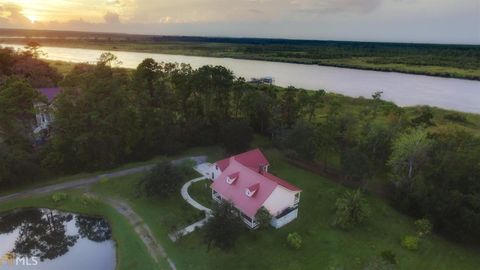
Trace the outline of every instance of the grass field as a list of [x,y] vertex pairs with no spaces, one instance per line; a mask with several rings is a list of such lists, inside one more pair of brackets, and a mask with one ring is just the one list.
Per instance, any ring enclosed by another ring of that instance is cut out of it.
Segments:
[[[407,251],[400,246],[400,239],[405,235],[414,233],[413,220],[397,212],[381,199],[368,195],[367,199],[371,209],[372,215],[364,225],[351,231],[343,231],[331,227],[333,216],[333,201],[348,189],[319,176],[297,168],[287,163],[277,150],[265,151],[271,163],[272,172],[290,181],[303,189],[299,217],[296,221],[279,230],[255,231],[244,231],[234,251],[226,252],[215,249],[208,251],[202,239],[202,230],[195,232],[173,244],[167,237],[168,233],[201,218],[202,213],[193,209],[181,199],[180,193],[172,195],[168,200],[144,199],[136,199],[132,191],[141,175],[126,177],[96,185],[93,189],[98,193],[125,198],[152,228],[155,236],[166,246],[167,250],[179,269],[362,269],[363,265],[384,250],[392,250],[398,256],[398,269],[478,269],[480,263],[479,250],[465,247],[449,242],[438,236],[433,235],[425,239],[417,252]],[[192,186],[192,195],[202,202],[207,204],[210,191],[202,181]],[[286,236],[292,232],[298,232],[304,239],[302,248],[297,251],[289,249],[286,244]],[[210,152],[221,153],[219,149]]]

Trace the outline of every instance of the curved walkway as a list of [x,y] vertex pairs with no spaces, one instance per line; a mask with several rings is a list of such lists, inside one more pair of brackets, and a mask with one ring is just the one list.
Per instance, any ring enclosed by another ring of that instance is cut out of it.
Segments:
[[212,210],[202,205],[193,199],[188,192],[188,188],[194,183],[204,180],[206,180],[209,178],[203,176],[191,180],[187,182],[182,186],[181,190],[181,194],[184,200],[195,208],[201,211],[205,212],[205,218],[194,223],[174,233],[169,235],[169,238],[174,242],[180,238],[188,234],[193,232],[197,229],[203,227],[207,222],[211,216]]
[[203,211],[208,213],[212,212],[210,211],[212,210],[202,205],[196,201],[190,196],[188,192],[188,188],[194,183],[207,179],[207,178],[203,176],[191,180],[184,184],[181,189],[181,194],[185,201],[191,205],[195,208],[201,211]]

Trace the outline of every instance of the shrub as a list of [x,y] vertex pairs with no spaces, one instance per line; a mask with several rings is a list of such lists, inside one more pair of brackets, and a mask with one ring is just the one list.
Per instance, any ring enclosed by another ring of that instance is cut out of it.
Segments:
[[287,242],[290,247],[297,250],[301,248],[302,242],[302,237],[297,233],[296,232],[288,234],[287,238]]
[[458,113],[449,113],[443,116],[444,119],[449,121],[461,123],[467,123],[468,121],[466,117],[465,116]]
[[380,255],[382,259],[386,262],[390,264],[397,264],[397,261],[396,256],[394,252],[390,250],[383,250]]
[[334,225],[339,227],[343,229],[348,229],[362,223],[369,213],[367,205],[364,199],[360,190],[352,191],[348,191],[340,198],[336,202],[336,211],[335,216]]
[[426,236],[431,233],[432,227],[432,226],[431,222],[427,219],[418,219],[420,220],[416,220],[415,223],[414,222],[416,228],[417,234],[419,237],[423,237]]
[[238,216],[238,211],[231,203],[227,202],[223,202],[215,206],[212,213],[212,217],[208,221],[204,229],[204,240],[208,246],[208,250],[212,246],[216,247],[222,250],[227,251],[233,248],[237,240],[241,233],[243,226],[242,222]]
[[420,240],[418,237],[410,235],[408,235],[403,238],[401,243],[404,248],[408,250],[414,251],[418,249],[418,245]]
[[160,163],[151,169],[140,181],[138,185],[138,194],[143,194],[147,196],[155,196],[161,198],[165,198],[169,196],[178,192],[181,184],[184,182],[185,176],[183,172],[177,167],[173,166],[170,162],[165,161]]
[[272,216],[268,210],[264,207],[262,206],[258,211],[256,215],[255,214],[255,218],[259,224],[259,228],[261,229],[264,229],[269,228],[271,220],[272,220]]
[[66,200],[68,196],[66,193],[62,192],[57,192],[53,194],[52,197],[53,202],[58,203]]

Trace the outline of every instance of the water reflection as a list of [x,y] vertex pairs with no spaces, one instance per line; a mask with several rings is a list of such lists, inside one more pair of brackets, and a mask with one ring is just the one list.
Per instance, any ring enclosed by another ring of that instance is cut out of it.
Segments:
[[[35,258],[39,260],[39,265],[34,269],[40,269],[42,265],[47,269],[69,269],[85,269],[84,267],[90,267],[87,269],[114,269],[115,263],[115,253],[111,230],[107,221],[101,218],[79,215],[46,209],[28,209],[8,213],[0,217],[0,258],[8,252],[18,258]],[[88,266],[83,262],[75,262],[79,260],[88,260]],[[8,269],[8,265],[0,266]],[[10,266],[17,270],[21,268]]]

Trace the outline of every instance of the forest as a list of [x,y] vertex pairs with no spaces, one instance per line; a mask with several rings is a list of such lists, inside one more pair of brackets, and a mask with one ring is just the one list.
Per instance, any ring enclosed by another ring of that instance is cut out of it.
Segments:
[[[478,116],[426,107],[403,108],[382,99],[382,92],[372,92],[372,98],[350,98],[320,90],[316,91],[252,84],[234,76],[231,71],[221,66],[204,66],[195,70],[187,64],[159,63],[147,58],[134,71],[118,68],[118,59],[111,53],[102,53],[96,65],[78,64],[64,76],[39,58],[35,47],[20,53],[4,47],[0,52],[0,187],[8,188],[54,176],[112,168],[131,161],[146,160],[154,156],[174,154],[193,146],[222,145],[230,154],[247,150],[254,135],[267,138],[293,162],[316,170],[342,182],[387,197],[395,207],[414,217],[427,218],[432,222],[435,230],[453,240],[473,244],[480,244],[480,142]],[[32,105],[45,100],[35,88],[60,86],[63,90],[54,103],[55,123],[40,141],[32,133],[35,111]]]

